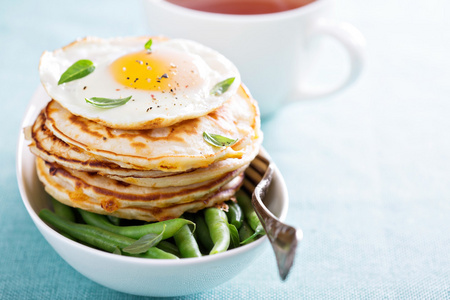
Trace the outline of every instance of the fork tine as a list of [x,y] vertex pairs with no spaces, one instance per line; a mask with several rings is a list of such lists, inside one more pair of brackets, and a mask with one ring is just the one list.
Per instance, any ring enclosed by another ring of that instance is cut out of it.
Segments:
[[245,170],[245,174],[248,180],[252,182],[255,186],[260,182],[263,176],[259,174],[256,170],[251,167],[253,166],[251,166]]
[[245,177],[244,176],[243,186],[242,186],[248,196],[249,194],[250,198],[254,190],[255,186],[254,184]]
[[259,155],[252,161],[251,166],[256,171],[262,176],[263,176],[269,164],[269,162],[263,156]]
[[245,171],[245,176],[243,184],[243,188],[247,193],[250,197],[253,193],[255,186],[260,182],[266,171],[270,162],[264,157],[260,153],[255,158],[250,164]]
[[260,153],[259,153],[256,158],[257,160],[261,160],[265,165],[269,165],[270,163],[270,161],[264,156]]

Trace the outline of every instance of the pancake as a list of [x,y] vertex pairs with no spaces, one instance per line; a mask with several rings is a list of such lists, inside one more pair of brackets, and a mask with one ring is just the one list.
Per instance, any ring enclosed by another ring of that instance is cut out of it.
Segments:
[[234,171],[238,174],[230,174],[220,182],[211,183],[183,188],[153,189],[124,184],[95,174],[66,169],[54,163],[49,163],[37,157],[36,164],[38,176],[48,193],[60,202],[70,206],[84,209],[95,213],[112,215],[122,218],[150,221],[160,221],[178,217],[185,212],[195,212],[201,209],[215,205],[229,199],[239,188],[242,183],[243,177],[242,170]]
[[67,144],[55,136],[45,125],[45,115],[42,111],[31,128],[31,132],[27,134],[32,142],[29,146],[32,153],[48,162],[55,162],[64,167],[80,171],[95,172],[101,175],[120,181],[141,186],[154,187],[182,186],[189,185],[218,178],[226,173],[230,172],[242,167],[247,166],[258,153],[260,141],[256,141],[247,147],[248,149],[240,159],[232,158],[216,162],[205,168],[194,169],[183,172],[166,172],[155,170],[143,170],[125,169],[98,156],[96,157],[78,147]]
[[[100,124],[72,114],[55,101],[51,101],[45,109],[46,120],[45,124],[52,133],[67,144],[79,147],[94,157],[101,157],[106,161],[117,164],[121,167],[139,170],[157,170],[173,172],[183,172],[193,169],[206,167],[217,161],[232,158],[242,158],[252,145],[259,144],[261,135],[260,126],[259,111],[255,100],[251,98],[247,91],[241,86],[236,94],[215,111],[199,118],[184,121],[168,127],[146,130],[127,130],[111,129]],[[238,139],[237,143],[227,147],[215,147],[205,142],[202,137],[203,132],[218,134],[229,138]]]
[[27,128],[25,137],[32,142],[29,146],[32,153],[48,162],[55,162],[65,167],[88,172],[96,172],[105,175],[130,176],[145,177],[154,178],[171,176],[183,173],[181,172],[173,172],[169,173],[157,170],[145,170],[125,169],[114,163],[110,162],[99,156],[95,156],[84,150],[76,146],[67,144],[54,135],[45,125],[45,115],[43,110],[37,118],[32,127]]
[[[85,38],[52,52],[43,52],[39,68],[41,81],[51,100],[41,112],[33,125],[25,130],[27,139],[31,141],[30,150],[36,157],[37,175],[49,194],[62,203],[96,213],[147,221],[160,221],[179,217],[185,212],[194,212],[211,206],[226,207],[225,201],[231,198],[244,182],[245,171],[258,154],[262,141],[259,110],[256,102],[242,83],[237,68],[219,53],[195,42],[157,37],[110,39]],[[216,135],[235,140],[231,145],[214,146],[215,142],[203,138]]]
[[106,174],[105,176],[113,179],[141,186],[156,187],[178,186],[183,185],[188,185],[203,181],[214,180],[224,174],[243,168],[246,168],[259,150],[259,147],[253,147],[250,152],[245,153],[241,159],[231,158],[221,161],[216,162],[205,168],[200,168],[170,176],[171,173],[166,172],[167,176],[153,177],[146,177],[115,175]]

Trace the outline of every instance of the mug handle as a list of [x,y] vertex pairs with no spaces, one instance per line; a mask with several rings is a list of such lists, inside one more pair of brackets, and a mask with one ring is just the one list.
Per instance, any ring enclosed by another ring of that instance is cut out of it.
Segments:
[[302,99],[322,97],[336,93],[344,89],[353,83],[360,75],[363,69],[365,58],[365,37],[352,25],[347,23],[325,18],[320,18],[310,27],[307,38],[310,41],[319,35],[325,35],[330,36],[340,43],[348,53],[350,60],[350,71],[346,78],[337,85],[329,87],[313,87],[306,84],[300,84],[291,99]]

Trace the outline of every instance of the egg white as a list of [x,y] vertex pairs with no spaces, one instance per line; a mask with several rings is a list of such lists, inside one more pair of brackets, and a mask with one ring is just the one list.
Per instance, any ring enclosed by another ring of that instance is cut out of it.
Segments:
[[[113,62],[124,55],[142,50],[149,37],[104,39],[89,37],[75,42],[63,48],[50,52],[44,52],[41,57],[39,69],[41,82],[49,95],[72,113],[100,123],[111,128],[132,129],[147,129],[168,126],[184,120],[202,116],[218,108],[236,92],[241,82],[239,73],[234,64],[217,52],[193,41],[177,39],[153,38],[152,51],[167,54],[175,63],[185,65],[178,70],[186,73],[180,75],[193,84],[184,84],[173,93],[166,91],[156,90],[152,91],[137,89],[123,85],[116,81],[111,72],[110,67]],[[58,85],[61,75],[74,63],[81,59],[87,59],[92,61],[95,66],[94,72],[80,79]],[[99,97],[116,99],[125,98],[132,95],[132,100],[119,107],[106,109],[98,108],[86,102],[84,98]],[[234,82],[226,92],[218,96],[210,94],[212,89],[218,82],[231,77],[235,77]]]

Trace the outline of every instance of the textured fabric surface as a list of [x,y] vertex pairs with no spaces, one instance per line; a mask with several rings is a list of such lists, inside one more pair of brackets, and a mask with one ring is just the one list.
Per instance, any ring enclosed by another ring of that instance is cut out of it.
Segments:
[[[268,244],[264,254],[249,268],[230,281],[212,290],[179,299],[307,299],[450,299],[450,25],[448,1],[368,1],[336,0],[336,18],[349,21],[362,31],[368,42],[368,62],[365,72],[356,85],[340,94],[329,98],[292,104],[284,107],[272,118],[264,121],[265,146],[284,175],[290,193],[290,206],[287,222],[304,230],[304,238],[297,255],[295,266],[287,281],[283,283],[278,278],[274,257]],[[40,1],[2,1],[0,12],[0,110],[1,114],[0,149],[0,299],[139,299],[103,287],[85,278],[64,262],[47,243],[34,226],[21,201],[15,177],[15,148],[21,120],[28,102],[39,83],[37,66],[40,54],[47,49],[54,49],[70,42],[76,37],[90,35],[104,37],[147,34],[140,1]],[[313,71],[312,79],[328,83],[340,77],[346,58],[341,49],[332,40],[325,40],[318,69]]]

